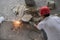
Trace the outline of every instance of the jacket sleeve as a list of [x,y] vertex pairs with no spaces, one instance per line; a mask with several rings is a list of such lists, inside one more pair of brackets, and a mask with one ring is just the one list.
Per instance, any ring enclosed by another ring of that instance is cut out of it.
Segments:
[[42,30],[40,29],[44,29],[44,22],[40,22],[37,26],[37,29]]

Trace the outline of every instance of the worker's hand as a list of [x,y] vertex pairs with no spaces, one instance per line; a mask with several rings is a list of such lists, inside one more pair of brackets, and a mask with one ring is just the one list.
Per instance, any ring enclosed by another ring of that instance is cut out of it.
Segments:
[[38,25],[34,24],[35,27],[38,27],[36,26]]

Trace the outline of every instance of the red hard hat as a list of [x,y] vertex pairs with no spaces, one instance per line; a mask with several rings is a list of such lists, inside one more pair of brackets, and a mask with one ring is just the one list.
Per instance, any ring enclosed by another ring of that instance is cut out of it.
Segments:
[[41,7],[39,11],[41,16],[43,16],[47,14],[50,14],[50,10],[49,7],[45,6]]

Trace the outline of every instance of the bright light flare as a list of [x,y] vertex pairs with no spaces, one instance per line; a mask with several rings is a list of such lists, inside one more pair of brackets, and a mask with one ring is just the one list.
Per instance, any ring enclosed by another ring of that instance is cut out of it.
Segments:
[[22,21],[13,21],[13,25],[16,29],[17,28],[22,26]]

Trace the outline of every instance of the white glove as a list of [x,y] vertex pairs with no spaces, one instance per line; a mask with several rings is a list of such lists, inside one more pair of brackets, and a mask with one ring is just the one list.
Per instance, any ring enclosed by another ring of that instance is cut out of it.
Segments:
[[3,17],[4,16],[0,17],[0,23],[1,23],[6,19]]

